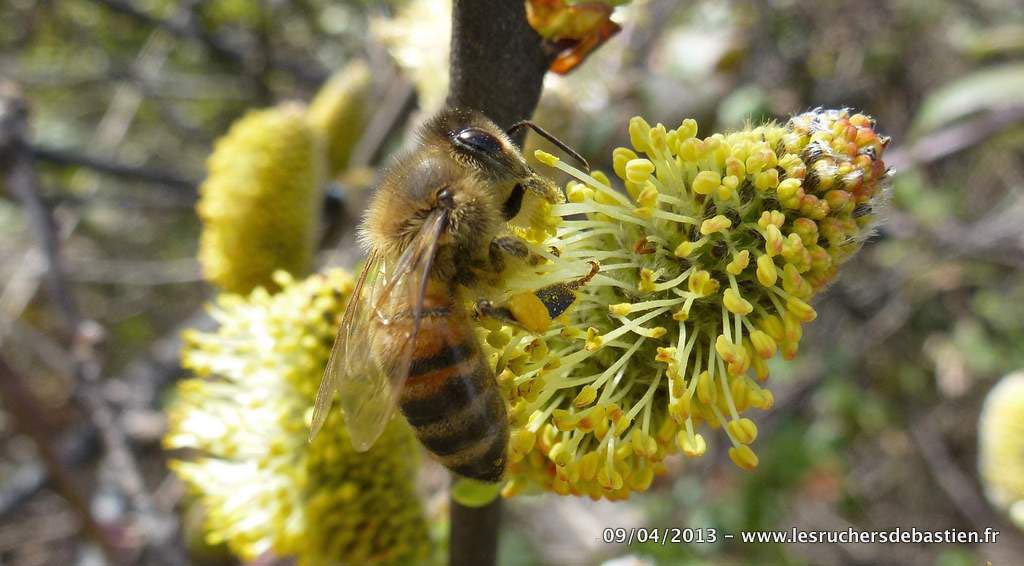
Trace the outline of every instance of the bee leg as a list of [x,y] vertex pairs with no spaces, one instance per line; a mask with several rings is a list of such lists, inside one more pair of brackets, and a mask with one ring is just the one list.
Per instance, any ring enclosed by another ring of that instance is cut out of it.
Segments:
[[510,256],[522,259],[529,257],[529,248],[520,240],[511,236],[500,236],[493,239],[490,244],[489,251],[491,266],[494,272],[499,273],[503,271],[505,267],[505,256]]
[[486,319],[492,319],[507,325],[511,325],[520,327],[522,326],[515,318],[509,308],[502,306],[495,305],[491,300],[482,299],[477,301],[474,306],[473,315],[476,320]]
[[591,262],[591,272],[577,279],[567,282],[553,284],[542,288],[513,295],[506,304],[498,306],[487,300],[481,300],[476,303],[474,313],[477,319],[484,317],[497,320],[507,325],[517,326],[535,334],[546,332],[550,327],[554,319],[565,313],[577,299],[576,291],[587,284],[599,271],[600,267],[597,262]]

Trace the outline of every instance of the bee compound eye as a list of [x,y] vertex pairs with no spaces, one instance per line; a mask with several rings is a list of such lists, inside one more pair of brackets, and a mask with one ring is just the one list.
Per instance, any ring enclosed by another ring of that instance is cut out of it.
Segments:
[[454,135],[453,140],[456,144],[475,152],[486,154],[496,154],[501,152],[502,148],[500,140],[492,134],[478,128],[470,127],[461,130]]

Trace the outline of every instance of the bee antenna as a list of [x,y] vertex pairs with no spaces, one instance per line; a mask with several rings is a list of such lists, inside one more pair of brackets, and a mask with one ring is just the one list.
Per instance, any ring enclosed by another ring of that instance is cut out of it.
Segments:
[[523,120],[512,125],[506,130],[506,134],[511,136],[518,130],[524,127],[528,127],[563,151],[581,164],[582,164],[586,171],[590,171],[589,163],[582,156],[556,137],[531,121],[527,120]]

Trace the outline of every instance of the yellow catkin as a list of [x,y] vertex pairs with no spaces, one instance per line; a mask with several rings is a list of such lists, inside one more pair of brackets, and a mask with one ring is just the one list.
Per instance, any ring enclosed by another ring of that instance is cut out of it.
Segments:
[[303,107],[296,104],[285,104],[274,108],[251,112],[236,122],[225,136],[218,140],[207,162],[207,176],[201,186],[197,211],[202,223],[199,256],[205,278],[228,292],[246,293],[258,286],[275,287],[270,275],[280,269],[297,276],[305,275],[311,267],[315,236],[318,229],[322,160],[316,137],[305,121]]
[[310,103],[306,117],[310,126],[322,140],[326,158],[326,174],[332,178],[347,168],[353,150],[364,132],[369,119],[371,105],[369,99],[372,93],[372,78],[368,65],[362,61],[354,61],[333,76],[324,84]]

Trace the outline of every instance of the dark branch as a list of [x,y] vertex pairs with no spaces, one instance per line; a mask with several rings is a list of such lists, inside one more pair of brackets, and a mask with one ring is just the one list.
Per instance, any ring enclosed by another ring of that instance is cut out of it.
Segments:
[[161,185],[191,192],[196,192],[197,182],[180,176],[172,172],[145,167],[128,165],[73,152],[35,145],[31,145],[29,149],[34,157],[38,160],[58,165],[88,168],[98,172],[128,179]]
[[531,27],[526,18],[524,1],[520,0],[495,0],[484,2],[476,0],[456,0],[453,5],[450,75],[450,89],[447,101],[448,106],[467,107],[482,111],[500,126],[506,128],[514,123],[531,117],[540,97],[544,78],[552,58],[544,49],[542,39]]

